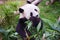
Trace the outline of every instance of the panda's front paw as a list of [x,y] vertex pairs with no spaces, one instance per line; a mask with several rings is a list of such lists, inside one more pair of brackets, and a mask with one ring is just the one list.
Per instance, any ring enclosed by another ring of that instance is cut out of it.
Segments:
[[30,19],[28,20],[32,21],[32,25],[36,27],[40,21],[40,18],[34,17],[30,17]]

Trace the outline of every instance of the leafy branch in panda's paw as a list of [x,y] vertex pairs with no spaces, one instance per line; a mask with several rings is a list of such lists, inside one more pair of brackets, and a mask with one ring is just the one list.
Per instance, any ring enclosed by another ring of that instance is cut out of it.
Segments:
[[24,22],[27,24],[27,27],[25,27],[29,30],[32,26],[32,22],[28,20],[29,21]]
[[[30,37],[30,38],[34,38],[33,37],[37,39],[38,38],[39,40],[42,36],[43,34],[41,30],[40,32],[41,22],[38,22],[40,23],[36,26],[38,27],[32,27],[32,23],[33,22],[29,21],[24,22],[27,23],[27,27],[26,27],[31,33],[34,32]],[[41,37],[40,36],[41,34]]]

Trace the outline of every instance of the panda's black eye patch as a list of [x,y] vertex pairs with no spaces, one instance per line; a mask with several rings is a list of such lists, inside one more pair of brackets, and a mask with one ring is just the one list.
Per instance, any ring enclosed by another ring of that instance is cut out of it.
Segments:
[[22,13],[25,11],[21,8],[19,8],[19,12]]
[[33,9],[36,11],[37,13],[37,9]]
[[33,13],[31,11],[30,16],[33,16]]
[[30,0],[29,2],[28,0],[27,3],[31,4]]

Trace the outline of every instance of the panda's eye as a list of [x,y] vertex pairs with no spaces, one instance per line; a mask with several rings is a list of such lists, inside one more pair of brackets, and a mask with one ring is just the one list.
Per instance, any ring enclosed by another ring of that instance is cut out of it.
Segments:
[[37,13],[37,9],[33,9],[36,11]]

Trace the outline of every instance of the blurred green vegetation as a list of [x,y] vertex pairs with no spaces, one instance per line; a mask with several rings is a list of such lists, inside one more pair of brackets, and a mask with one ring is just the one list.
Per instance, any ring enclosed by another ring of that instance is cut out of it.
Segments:
[[[35,28],[29,27],[31,26],[31,22],[28,22],[28,28],[31,32],[32,32],[34,33],[30,36],[33,37],[33,35],[36,39],[37,40],[43,39],[42,38],[43,33],[47,34],[45,36],[46,40],[59,40],[60,38],[60,25],[58,19],[57,21],[58,17],[59,15],[60,17],[60,3],[58,2],[56,2],[52,5],[50,5],[46,6],[45,3],[47,0],[43,0],[39,5],[38,7],[40,8],[40,16],[44,23],[44,25],[42,31],[39,31],[38,28],[40,27]],[[1,38],[2,36],[3,40],[16,40],[16,38],[19,40],[21,40],[20,36],[15,32],[15,29],[18,22],[19,16],[20,15],[14,15],[14,11],[17,10],[19,6],[23,5],[25,2],[26,1],[13,1],[15,2],[12,1],[10,2],[6,2],[5,4],[1,5],[0,6],[0,33],[2,34]],[[32,29],[35,31],[30,30]],[[40,26],[40,25],[39,24],[39,26]],[[31,29],[29,29],[29,28],[30,28]],[[38,31],[37,32],[37,30],[38,30]]]

